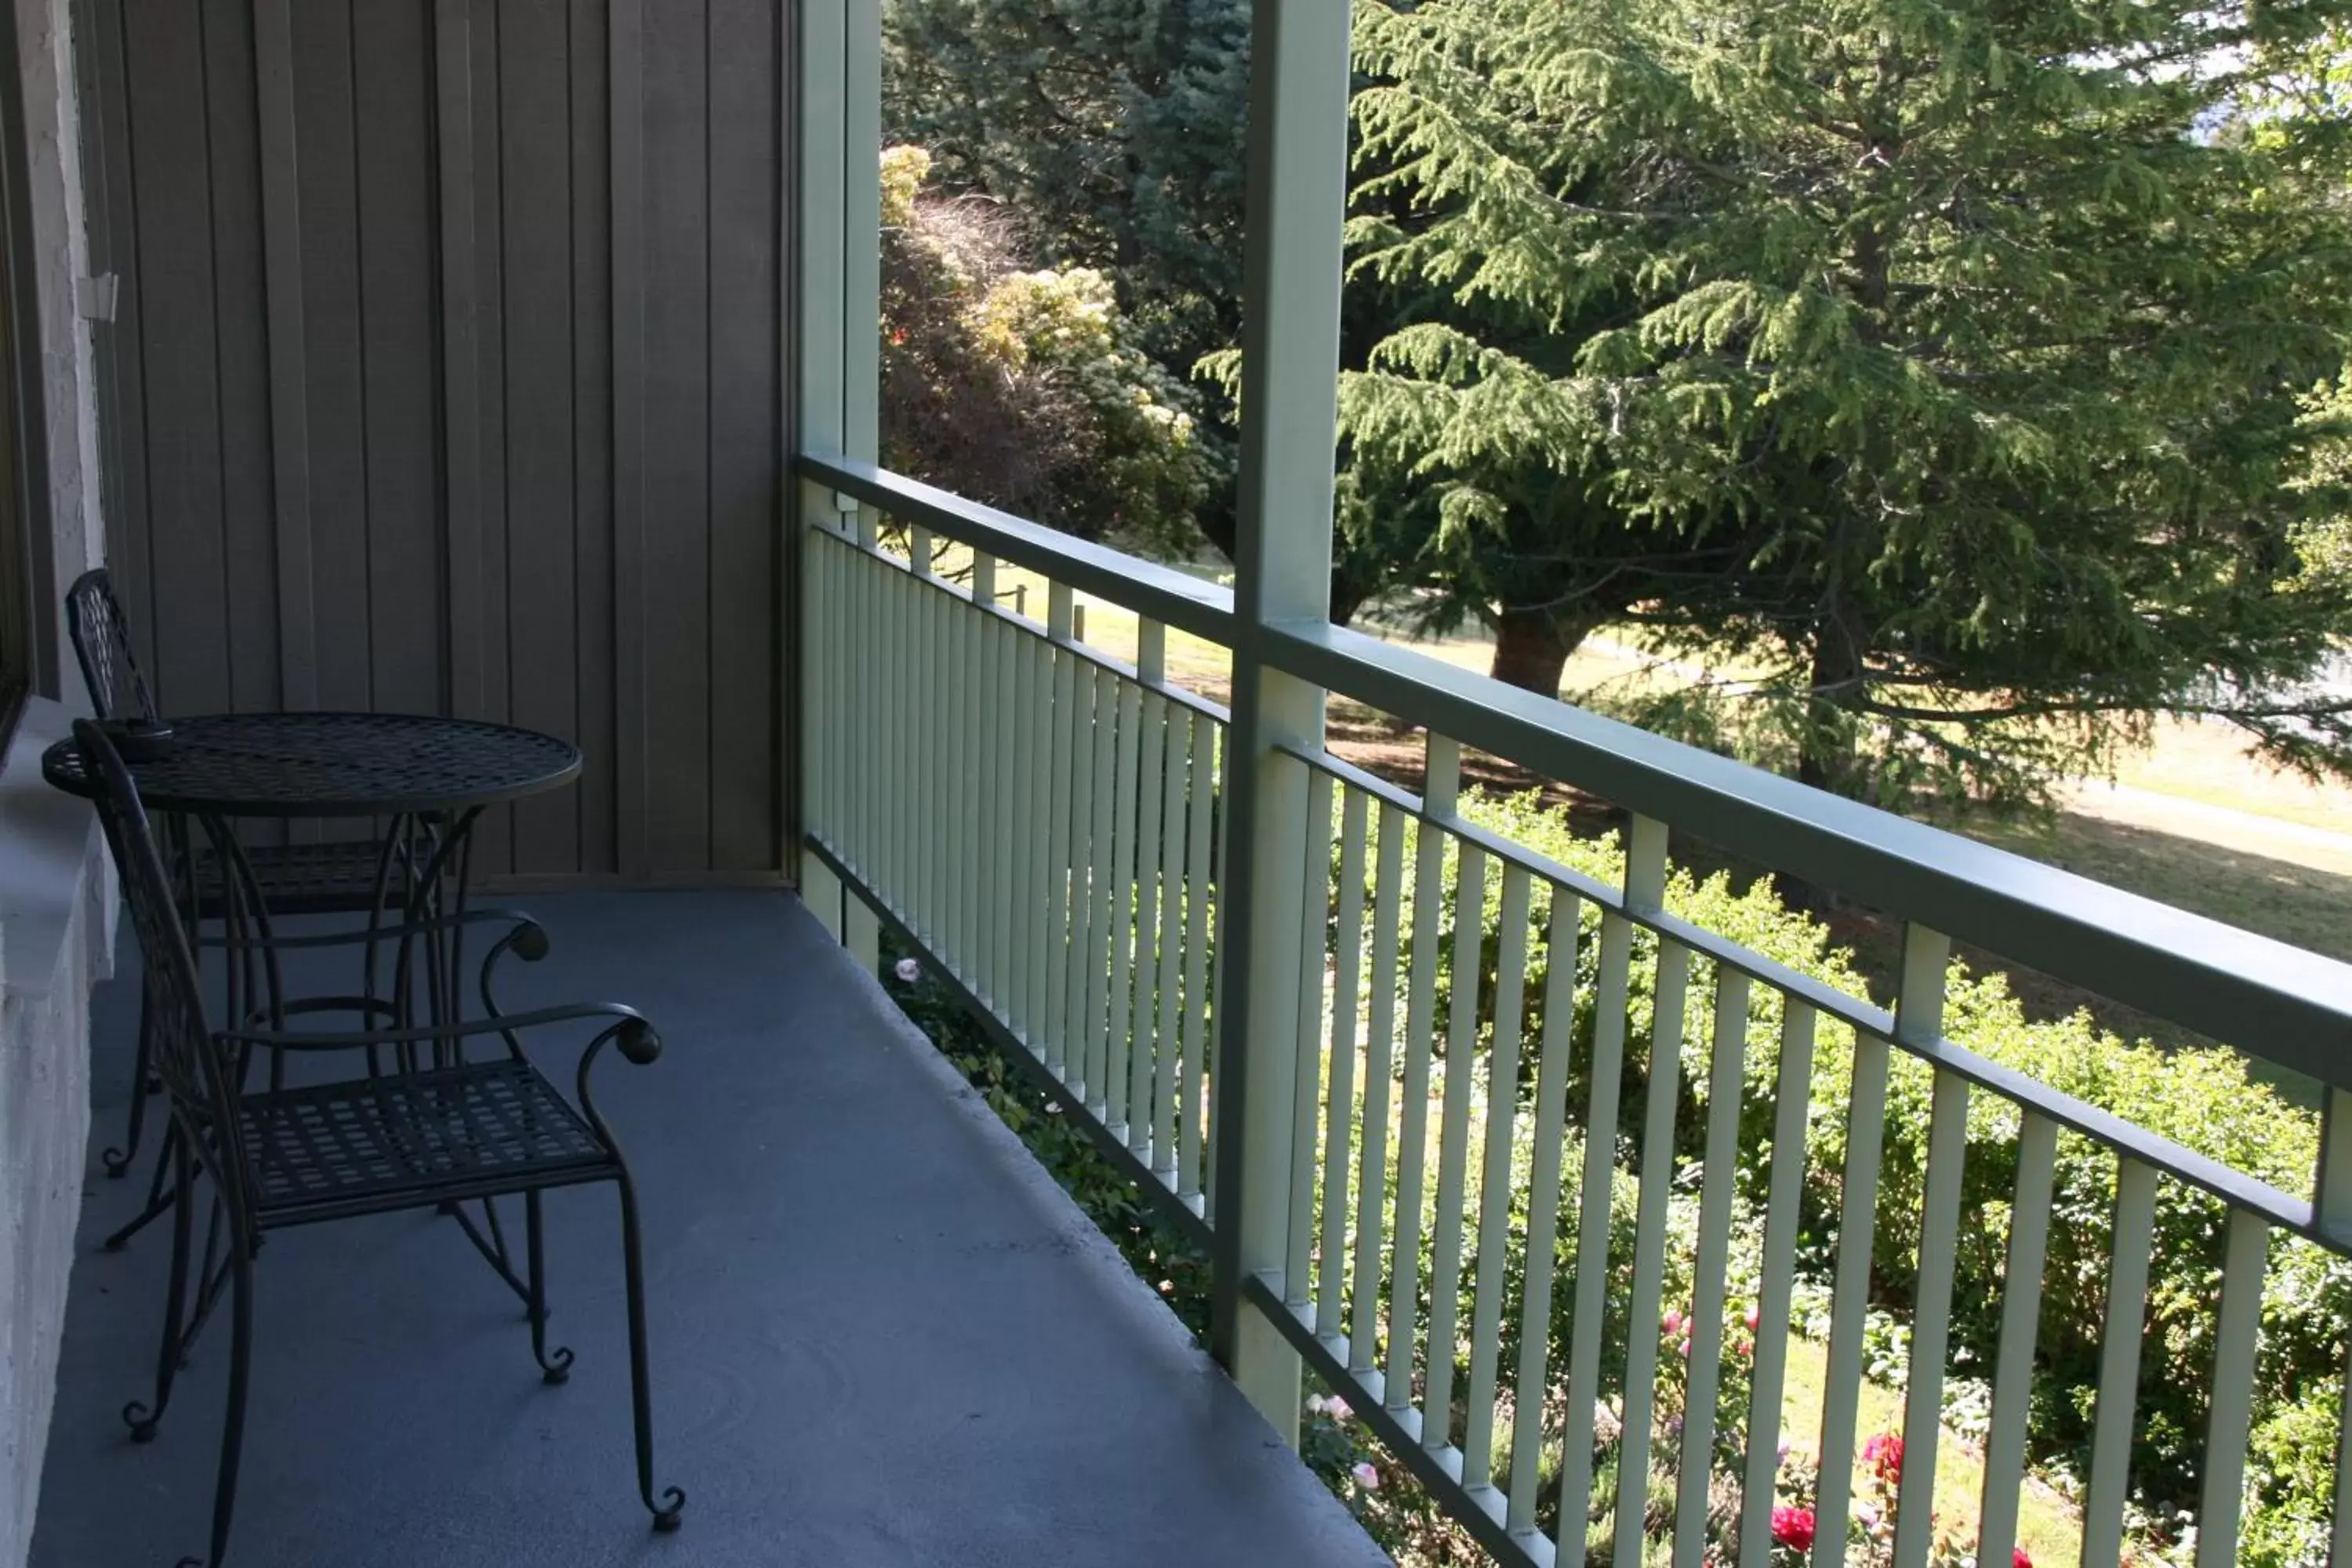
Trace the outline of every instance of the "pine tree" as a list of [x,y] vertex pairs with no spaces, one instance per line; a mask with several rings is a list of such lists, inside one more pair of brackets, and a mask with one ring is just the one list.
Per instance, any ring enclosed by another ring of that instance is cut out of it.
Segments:
[[2302,570],[2296,545],[2343,498],[2311,474],[2309,392],[2344,365],[2351,254],[2341,190],[2298,174],[2326,152],[2292,125],[2252,128],[2244,106],[2282,59],[2345,13],[2341,0],[2216,9],[2198,0],[1370,0],[1360,14],[1358,266],[1371,283],[1436,301],[1381,340],[1343,391],[1350,447],[1385,476],[1407,475],[1432,527],[1415,559],[1457,600],[1486,594],[1476,572],[1542,564],[1549,606],[1616,603],[1664,648],[1738,665],[1745,679],[1675,692],[1643,715],[1845,792],[1890,798],[1927,785],[2016,799],[2059,773],[2095,766],[2163,712],[2221,712],[2288,761],[2342,763],[2342,706],[2292,694],[2352,624],[2344,576]]

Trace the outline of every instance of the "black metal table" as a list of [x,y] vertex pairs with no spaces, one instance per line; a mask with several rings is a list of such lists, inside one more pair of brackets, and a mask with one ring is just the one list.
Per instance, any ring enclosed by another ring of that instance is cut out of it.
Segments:
[[[421,942],[428,1018],[436,1022],[460,1015],[458,986],[473,827],[485,809],[566,785],[578,778],[583,760],[572,743],[537,731],[483,721],[397,713],[276,712],[173,718],[169,745],[159,756],[130,764],[145,805],[174,826],[182,866],[192,866],[186,825],[200,827],[220,867],[223,916],[233,945],[271,960],[271,918],[234,826],[242,819],[361,819],[387,824],[379,845],[379,887],[389,887],[398,868],[408,889],[394,988],[385,1007],[396,1023],[413,1021],[410,982]],[[74,742],[65,741],[44,754],[44,776],[53,786],[89,798],[98,794]],[[285,1001],[272,961],[266,989],[249,973],[239,987],[237,963],[230,964],[232,1018],[265,997],[264,1011],[281,1012]],[[374,953],[370,951],[365,1001],[374,1002]]]
[[[157,756],[128,763],[146,809],[161,818],[194,939],[207,889],[226,930],[215,945],[226,950],[228,1026],[250,1021],[282,1029],[291,1013],[351,1012],[395,1026],[459,1022],[472,831],[484,810],[572,784],[582,770],[581,753],[572,743],[537,731],[490,722],[394,713],[273,712],[173,718],[169,743]],[[376,880],[360,994],[293,999],[286,994],[278,962],[280,940],[235,824],[253,820],[353,819],[383,824],[376,852]],[[101,793],[70,739],[47,750],[43,775],[53,787],[92,800]],[[169,1207],[168,1146],[142,1211],[106,1240],[113,1251]],[[450,1205],[475,1246],[514,1284],[502,1230],[486,1202],[488,1237]],[[379,931],[394,953],[392,988],[379,994]],[[383,924],[396,871],[406,890],[391,928]],[[454,1066],[455,1041],[435,1045],[436,1067]],[[201,868],[191,826],[211,849],[210,866]],[[283,1063],[272,1052],[270,1087],[281,1086]],[[212,1273],[214,1237],[207,1236],[203,1279]],[[202,1311],[186,1332],[191,1343],[202,1326]],[[415,1003],[422,978],[423,1017]]]
[[[407,714],[327,712],[275,712],[173,718],[168,751],[157,759],[130,763],[143,800],[151,809],[218,817],[323,818],[471,814],[572,783],[581,771],[581,754],[572,743],[537,731],[491,722]],[[98,792],[71,741],[52,746],[43,759],[45,778],[60,789],[91,799]]]

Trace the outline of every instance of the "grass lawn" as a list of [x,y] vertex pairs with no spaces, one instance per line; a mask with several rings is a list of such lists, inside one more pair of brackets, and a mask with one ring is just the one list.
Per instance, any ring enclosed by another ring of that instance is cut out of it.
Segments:
[[[2020,1501],[2018,1541],[2037,1568],[2056,1568],[2081,1561],[2081,1529],[2078,1510],[2063,1496],[2029,1474]],[[1934,1510],[1952,1538],[1973,1547],[1985,1481],[1982,1452],[1947,1429],[1939,1441]],[[1783,1401],[1783,1428],[1794,1449],[1817,1458],[1826,1385],[1826,1344],[1792,1332],[1790,1337]],[[1875,1433],[1900,1433],[1903,1423],[1902,1394],[1866,1380],[1861,1387],[1857,1431],[1864,1437]],[[1863,1472],[1857,1465],[1854,1496],[1864,1496]]]

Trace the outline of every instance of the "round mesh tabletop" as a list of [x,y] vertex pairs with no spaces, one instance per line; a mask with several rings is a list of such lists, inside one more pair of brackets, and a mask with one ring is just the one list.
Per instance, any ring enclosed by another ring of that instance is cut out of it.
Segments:
[[[488,722],[406,714],[298,712],[172,718],[173,738],[167,755],[130,765],[143,802],[152,809],[226,816],[362,816],[459,810],[509,801],[571,783],[581,770],[581,753],[570,742],[536,731]],[[44,757],[44,776],[57,787],[89,797],[98,794],[74,742],[51,746]]]

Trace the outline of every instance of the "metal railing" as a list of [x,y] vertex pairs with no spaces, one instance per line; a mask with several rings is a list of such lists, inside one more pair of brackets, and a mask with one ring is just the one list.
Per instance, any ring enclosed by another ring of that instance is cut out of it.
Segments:
[[[1703,1561],[1714,1498],[1735,1495],[1739,1563],[1769,1562],[1787,1341],[1756,1334],[1737,1460],[1716,1441],[1732,1249],[1747,1247],[1760,1324],[1790,1321],[1808,1138],[1818,1121],[1843,1123],[1812,1562],[1844,1563],[1890,1080],[1924,1072],[1929,1099],[1892,1562],[1928,1562],[1971,1103],[2007,1107],[2014,1171],[1974,1557],[2006,1564],[2017,1535],[2060,1138],[2086,1138],[2114,1162],[2116,1194],[2092,1442],[2079,1504],[2086,1565],[2122,1559],[2158,1205],[2218,1199],[2223,1210],[2195,1561],[2235,1561],[2264,1284],[2279,1243],[2352,1251],[2352,968],[1779,779],[1328,625],[1250,629],[1213,584],[1033,525],[858,461],[804,454],[800,477],[839,505],[804,531],[806,842],[828,870],[930,959],[1001,1037],[1081,1110],[1097,1142],[1197,1231],[1213,1228],[1219,970],[1244,964],[1295,1005],[1285,1266],[1231,1281],[1499,1561],[1580,1564],[1601,1463],[1616,1477],[1612,1562]],[[1953,1043],[1943,1016],[1956,938],[2320,1080],[2326,1100],[2310,1192],[2285,1192]],[[1296,861],[1255,869],[1300,883],[1297,963],[1219,949],[1228,716],[1168,677],[1170,627],[1426,730],[1425,785],[1417,797],[1318,748],[1273,744],[1260,777],[1303,797],[1307,837]],[[1890,1011],[1667,910],[1670,830],[1853,898],[1904,922],[1900,990]],[[1467,820],[1459,795],[1465,745],[1612,802],[1630,814],[1621,879],[1606,882]],[[1743,1102],[1769,1103],[1759,1237],[1733,1236]],[[1072,635],[1078,593],[1135,614],[1138,658],[1129,666]],[[1676,1433],[1660,1416],[1663,1310],[1689,1322]],[[1049,584],[1044,624],[1002,607],[1001,564]],[[1686,1077],[1703,1121],[1696,1163],[1675,1158]],[[1831,1039],[1852,1067],[1830,1106],[1814,1103]],[[1696,1227],[1669,1226],[1676,1184],[1696,1186]],[[2336,1510],[2332,1561],[2352,1563],[2352,1507]],[[968,551],[963,582],[936,572],[936,541]],[[2337,1498],[2352,1497],[2352,1457],[2338,1449]],[[1661,1542],[1653,1484],[1672,1489]],[[1561,1336],[1553,1293],[1573,1279]]]

